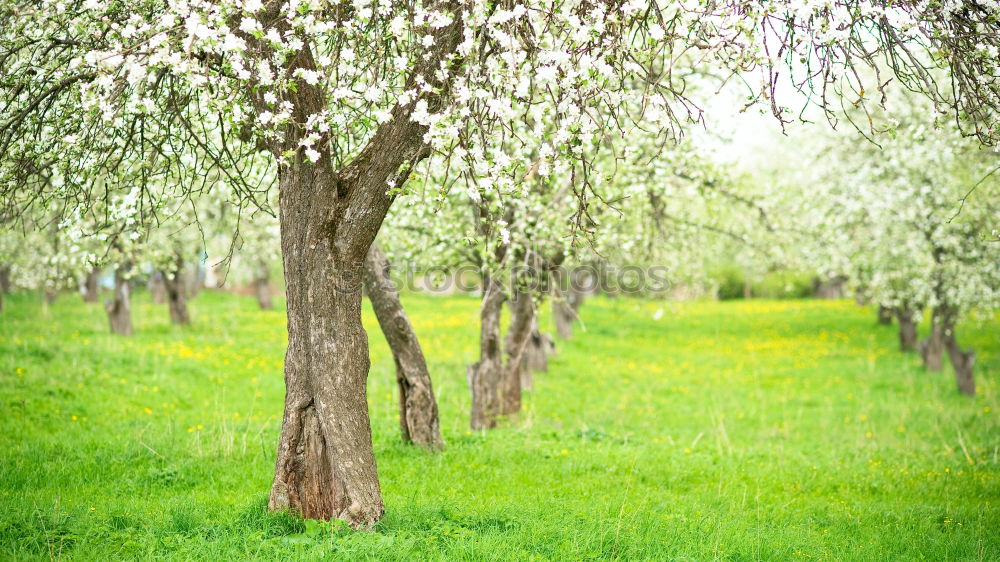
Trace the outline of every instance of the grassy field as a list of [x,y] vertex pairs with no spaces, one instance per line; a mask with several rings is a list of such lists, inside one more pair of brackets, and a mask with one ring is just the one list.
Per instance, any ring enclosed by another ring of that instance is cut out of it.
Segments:
[[409,296],[404,300],[427,354],[441,409],[447,451],[433,456],[399,443],[392,360],[369,310],[365,314],[374,357],[368,393],[386,516],[373,532],[354,534],[336,525],[308,523],[264,510],[273,466],[283,395],[284,311],[260,312],[252,299],[204,292],[191,303],[195,326],[184,330],[169,326],[167,311],[140,294],[135,305],[136,337],[111,337],[101,308],[67,294],[47,310],[36,295],[9,295],[0,328],[0,558],[19,560],[38,559],[387,559],[866,560],[1000,560],[1000,402],[1000,322],[966,323],[959,336],[977,350],[978,397],[960,397],[950,373],[925,373],[916,356],[897,353],[895,328],[875,325],[873,312],[848,302],[792,301],[659,303],[628,300],[592,300],[581,310],[587,328],[560,346],[549,373],[538,375],[521,415],[493,433],[469,433],[465,367],[477,353],[477,299]]

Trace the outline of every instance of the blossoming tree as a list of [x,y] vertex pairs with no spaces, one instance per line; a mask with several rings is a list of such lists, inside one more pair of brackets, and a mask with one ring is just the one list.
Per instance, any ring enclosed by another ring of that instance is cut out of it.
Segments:
[[[604,147],[607,134],[636,119],[676,136],[689,118],[699,118],[673,65],[682,58],[710,61],[730,71],[761,71],[762,81],[749,89],[750,100],[767,101],[782,120],[790,114],[773,97],[782,69],[791,67],[798,87],[816,92],[823,106],[831,92],[884,93],[889,75],[954,110],[962,129],[991,143],[999,133],[995,119],[998,102],[996,8],[986,4],[859,1],[794,2],[789,0],[700,2],[432,0],[425,3],[360,0],[166,0],[128,4],[62,0],[45,0],[0,8],[0,154],[0,197],[6,217],[57,200],[90,205],[98,183],[139,192],[139,213],[156,213],[161,192],[147,189],[150,182],[171,186],[181,198],[224,182],[244,200],[261,199],[268,188],[243,179],[246,162],[263,151],[278,167],[279,211],[286,286],[289,341],[285,364],[287,396],[270,503],[272,509],[292,508],[308,518],[340,518],[359,528],[373,524],[384,513],[364,397],[369,358],[360,312],[362,263],[389,208],[418,162],[430,156],[449,160],[452,177],[475,178],[485,189],[515,192],[529,167],[540,158],[546,169],[565,170],[573,177],[575,200],[583,207],[594,193],[588,164]],[[537,127],[530,138],[511,138],[509,122],[528,117]],[[884,70],[872,84],[859,83],[858,66]],[[946,70],[955,88],[941,88],[934,78],[938,68]]]

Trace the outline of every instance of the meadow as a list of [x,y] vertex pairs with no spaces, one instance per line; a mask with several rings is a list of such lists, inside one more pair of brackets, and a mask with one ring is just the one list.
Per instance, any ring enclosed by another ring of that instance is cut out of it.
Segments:
[[353,532],[335,524],[307,522],[265,510],[283,402],[284,310],[260,311],[251,298],[204,291],[192,303],[193,327],[171,327],[166,310],[141,293],[134,298],[135,337],[110,336],[102,308],[65,294],[50,308],[34,293],[8,295],[0,319],[0,555],[3,559],[342,560],[799,560],[1000,560],[1000,402],[1000,321],[969,321],[959,327],[962,344],[977,349],[977,397],[959,396],[951,372],[925,373],[917,356],[898,353],[895,327],[876,325],[874,311],[847,301],[656,302],[626,299],[588,300],[573,339],[559,343],[548,373],[538,374],[521,413],[493,432],[469,432],[465,366],[478,355],[477,298],[404,295],[405,304],[425,349],[440,404],[446,451],[433,455],[400,443],[393,362],[369,308],[364,315],[372,347],[369,402],[386,515],[372,532]]

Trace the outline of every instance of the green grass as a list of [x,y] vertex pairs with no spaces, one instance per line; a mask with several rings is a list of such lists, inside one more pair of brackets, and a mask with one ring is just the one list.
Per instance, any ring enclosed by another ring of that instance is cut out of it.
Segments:
[[374,360],[368,389],[376,453],[387,515],[374,531],[357,533],[265,511],[282,406],[283,311],[261,312],[250,298],[205,292],[192,302],[193,328],[170,327],[166,310],[137,295],[135,338],[111,337],[101,308],[66,294],[48,311],[33,294],[9,295],[0,324],[0,556],[9,559],[400,559],[855,560],[1000,560],[1000,433],[997,377],[1000,357],[997,321],[962,325],[959,339],[977,350],[978,397],[959,396],[950,373],[924,373],[916,356],[898,353],[894,328],[874,324],[874,313],[848,302],[790,301],[659,303],[622,299],[589,301],[582,310],[587,329],[561,345],[548,374],[540,374],[520,416],[492,433],[468,432],[465,368],[477,352],[477,300],[407,296],[405,302],[428,356],[441,409],[447,451],[433,456],[399,443],[392,361],[371,314],[365,311]]

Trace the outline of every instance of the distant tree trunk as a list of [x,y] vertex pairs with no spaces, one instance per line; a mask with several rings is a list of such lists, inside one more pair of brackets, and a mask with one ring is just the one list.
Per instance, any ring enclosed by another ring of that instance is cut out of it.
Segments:
[[883,305],[879,305],[877,319],[878,323],[884,325],[888,325],[892,323],[893,309],[889,307]]
[[962,350],[959,345],[956,338],[953,325],[946,330],[945,339],[945,344],[953,369],[956,379],[958,389],[961,393],[971,396],[975,394],[976,389],[973,370],[976,357],[974,351],[970,350]]
[[261,310],[271,310],[274,308],[270,282],[270,275],[267,260],[261,259],[258,265],[254,281],[255,293]]
[[483,297],[480,310],[480,360],[467,368],[467,375],[472,397],[470,424],[471,429],[488,429],[496,427],[502,408],[501,383],[503,379],[503,367],[500,338],[500,320],[504,296],[500,287],[487,273],[483,281]]
[[132,336],[133,330],[130,309],[130,290],[128,282],[125,276],[129,266],[120,266],[115,269],[113,299],[105,301],[105,307],[109,319],[111,331],[116,334],[127,336]]
[[99,293],[98,280],[100,273],[100,269],[94,266],[87,274],[84,283],[84,288],[83,301],[90,303],[99,301]]
[[0,267],[0,293],[10,293],[12,287],[11,282],[10,273],[11,275],[11,265],[5,264]]
[[167,299],[166,289],[164,283],[164,275],[161,271],[157,270],[150,275],[148,285],[148,289],[150,293],[153,304],[166,304]]
[[832,278],[824,280],[817,278],[813,281],[813,289],[815,298],[829,300],[842,298],[844,293],[844,288],[847,278],[841,275]]
[[902,307],[897,310],[897,317],[899,325],[899,338],[901,351],[914,351],[917,347],[917,324],[914,319],[915,313],[910,307]]
[[44,297],[46,305],[52,305],[56,302],[58,295],[57,289],[51,288],[46,288],[44,292]]
[[942,370],[943,362],[945,331],[944,321],[945,313],[941,307],[936,307],[932,314],[930,334],[919,344],[919,348],[925,368],[932,371],[938,371]]
[[425,359],[417,337],[400,301],[399,296],[389,276],[389,262],[374,242],[370,247],[365,263],[364,284],[382,331],[393,354],[396,366],[396,377],[399,389],[400,427],[403,440],[431,450],[441,449],[444,445],[440,430],[438,409]]
[[531,295],[515,289],[513,298],[508,302],[511,312],[510,324],[505,342],[507,360],[503,370],[501,405],[501,412],[506,415],[517,413],[521,408],[522,379],[525,371],[523,359],[525,350],[531,335],[532,320],[534,316],[534,306]]
[[179,325],[190,325],[190,318],[187,306],[187,297],[185,289],[185,285],[183,260],[178,256],[174,272],[161,272],[167,296],[167,302],[172,323]]
[[548,357],[553,351],[554,347],[551,337],[541,332],[538,325],[537,315],[533,315],[532,319],[531,332],[528,342],[523,361],[524,365],[522,384],[522,389],[533,389],[533,372],[547,372],[548,368]]

